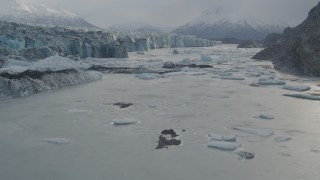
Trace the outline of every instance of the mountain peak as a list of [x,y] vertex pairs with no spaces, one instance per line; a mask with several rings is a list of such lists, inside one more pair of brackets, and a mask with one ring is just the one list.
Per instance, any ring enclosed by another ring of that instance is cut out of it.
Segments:
[[64,26],[77,27],[94,28],[95,26],[86,21],[75,14],[63,8],[54,7],[50,7],[44,4],[34,4],[27,2],[24,0],[15,0],[11,2],[10,6],[3,10],[0,16],[0,20],[25,24],[37,25],[54,26]]
[[205,10],[202,14],[191,21],[175,30],[176,33],[191,35],[195,35],[202,38],[215,39],[221,40],[226,38],[247,39],[251,39],[260,40],[264,38],[267,34],[275,32],[277,33],[282,32],[285,27],[288,25],[277,19],[277,20],[268,21],[268,18],[259,18],[259,16],[254,15],[250,12],[238,9],[233,10],[221,8],[218,8],[209,8]]

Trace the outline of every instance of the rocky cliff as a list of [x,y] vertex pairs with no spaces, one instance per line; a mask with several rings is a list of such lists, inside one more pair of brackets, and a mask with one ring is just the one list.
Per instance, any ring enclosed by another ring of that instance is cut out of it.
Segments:
[[295,28],[289,28],[285,29],[282,35],[274,35],[268,38],[268,47],[254,56],[253,59],[262,60],[271,60],[274,64],[276,69],[287,72],[296,74],[307,75],[311,75],[320,76],[320,3],[312,9],[309,13],[307,19]]

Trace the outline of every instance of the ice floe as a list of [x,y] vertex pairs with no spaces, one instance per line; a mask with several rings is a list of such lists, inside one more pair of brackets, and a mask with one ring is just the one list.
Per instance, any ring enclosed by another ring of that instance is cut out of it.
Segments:
[[259,80],[258,84],[261,85],[284,85],[287,83],[278,79],[276,79],[272,77],[270,78],[263,78],[259,79]]
[[311,88],[308,86],[285,86],[282,88],[288,90],[293,91],[297,91],[301,92],[310,90]]
[[274,132],[272,130],[266,129],[256,129],[245,127],[232,127],[231,129],[235,130],[240,132],[247,133],[255,135],[262,137],[268,137],[274,135]]
[[114,119],[112,123],[112,125],[116,126],[127,125],[136,124],[140,122],[132,118],[124,118],[122,119]]
[[71,143],[71,140],[67,138],[44,138],[43,140],[48,143],[60,145],[64,144],[68,144]]
[[214,141],[216,142],[210,142],[206,145],[208,146],[206,147],[213,148],[224,150],[232,150],[232,151],[238,148],[239,146],[240,148],[240,145],[236,143],[230,142],[218,141]]
[[237,137],[233,135],[221,135],[213,133],[208,135],[211,140],[222,141],[228,141],[232,142],[237,140]]
[[135,77],[139,79],[146,80],[150,80],[159,78],[163,77],[159,74],[155,73],[143,73],[139,74],[136,74]]
[[284,96],[292,97],[300,99],[315,100],[320,100],[320,96],[316,95],[308,94],[284,94]]

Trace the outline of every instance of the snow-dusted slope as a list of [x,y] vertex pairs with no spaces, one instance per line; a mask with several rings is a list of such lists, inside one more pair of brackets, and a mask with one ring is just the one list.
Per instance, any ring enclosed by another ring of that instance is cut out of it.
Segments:
[[271,22],[265,20],[261,20],[264,18],[258,18],[254,16],[248,15],[239,11],[229,11],[220,8],[216,9],[211,8],[204,11],[201,15],[190,22],[178,28],[174,32],[182,34],[195,35],[202,38],[217,39],[233,38],[240,39],[262,39],[268,34],[274,32],[281,32],[287,25],[280,21],[277,22],[274,20]]
[[117,24],[116,24],[110,27],[110,28],[112,31],[127,32],[131,31],[132,32],[157,32],[161,31],[159,30],[155,27],[147,23],[143,22],[127,22],[129,23]]
[[11,6],[2,11],[0,16],[0,20],[3,20],[13,22],[28,24],[38,25],[59,26],[81,27],[90,28],[96,27],[85,20],[70,12],[62,8],[52,8],[47,6],[43,4],[35,4],[27,3],[24,1],[19,0],[15,0],[11,2]]

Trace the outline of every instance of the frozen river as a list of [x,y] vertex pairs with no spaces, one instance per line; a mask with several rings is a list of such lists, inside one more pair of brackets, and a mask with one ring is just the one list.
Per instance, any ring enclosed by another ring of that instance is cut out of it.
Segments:
[[[199,48],[177,49],[181,54],[172,54],[172,49],[153,50],[143,55],[132,53],[128,60],[119,60],[120,63],[139,63],[144,64],[171,61],[189,61],[200,62],[201,55],[211,56],[212,60],[202,57],[202,63],[211,64],[215,68],[203,70],[199,73],[174,74],[147,80],[140,79],[130,74],[105,74],[102,80],[89,84],[57,90],[17,99],[0,100],[0,180],[161,180],[166,179],[171,180],[230,180],[234,179],[241,180],[318,180],[320,176],[320,102],[283,96],[285,93],[297,94],[297,92],[288,91],[279,86],[265,86],[259,87],[249,86],[260,78],[271,76],[284,81],[289,85],[302,85],[311,87],[311,91],[303,93],[317,93],[320,89],[317,85],[318,79],[301,78],[276,72],[271,66],[271,62],[255,62],[249,58],[260,49],[238,49],[233,45],[225,45],[209,48]],[[207,147],[207,143],[212,142],[207,136],[213,133],[237,136],[238,149],[255,153],[255,158],[248,160],[240,160],[235,151],[226,151]],[[182,145],[161,149],[156,149],[159,134],[166,129],[174,129],[182,141]],[[262,129],[274,132],[269,136],[263,137],[258,135],[234,130],[234,126],[255,129]],[[123,126],[112,126],[112,120],[130,118],[140,121],[140,123]],[[113,104],[119,102],[134,103],[131,107],[121,109]],[[257,118],[261,113],[273,116],[272,120]],[[274,139],[279,136],[288,137],[288,141],[279,142]],[[222,77],[231,77],[241,77],[245,80],[229,80]]]

